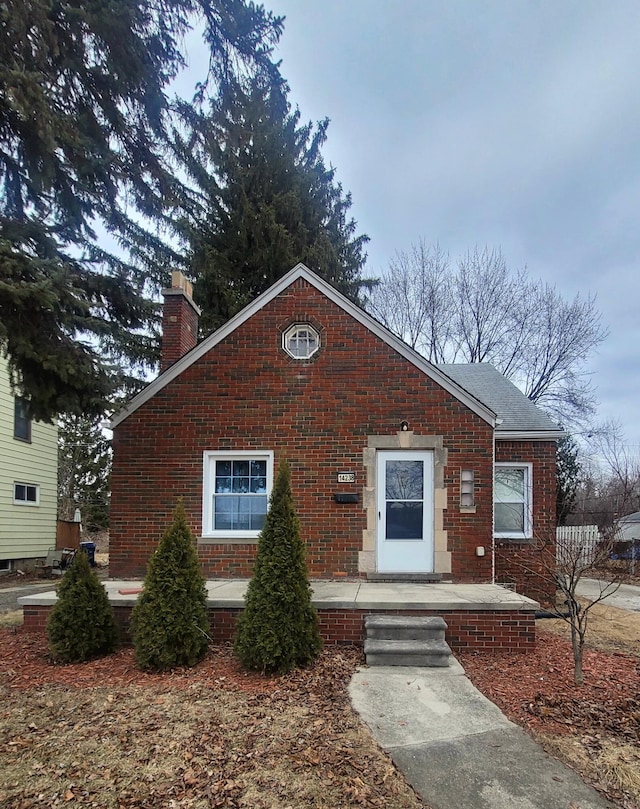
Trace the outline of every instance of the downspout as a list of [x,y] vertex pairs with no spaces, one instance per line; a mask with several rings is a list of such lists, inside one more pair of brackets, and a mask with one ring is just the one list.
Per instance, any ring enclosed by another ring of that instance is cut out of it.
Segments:
[[495,512],[494,505],[495,471],[496,461],[496,427],[502,423],[502,419],[496,417],[493,429],[492,444],[492,480],[491,491],[492,495],[491,510],[491,546],[492,568],[492,584],[496,584],[496,559],[495,536],[495,529],[494,516]]

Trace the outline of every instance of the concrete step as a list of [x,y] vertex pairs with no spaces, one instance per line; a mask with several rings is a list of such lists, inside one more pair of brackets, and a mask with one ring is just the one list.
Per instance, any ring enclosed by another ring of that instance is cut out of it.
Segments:
[[365,617],[365,626],[367,633],[367,638],[385,640],[425,640],[444,640],[447,624],[441,616],[403,616],[379,614],[381,615],[369,615]]
[[446,667],[450,664],[451,650],[445,640],[392,640],[372,639],[366,638],[364,646],[366,661],[369,666],[407,666],[430,667]]
[[374,582],[383,582],[422,583],[439,583],[443,581],[443,575],[439,573],[385,573],[373,572],[367,574],[367,581]]

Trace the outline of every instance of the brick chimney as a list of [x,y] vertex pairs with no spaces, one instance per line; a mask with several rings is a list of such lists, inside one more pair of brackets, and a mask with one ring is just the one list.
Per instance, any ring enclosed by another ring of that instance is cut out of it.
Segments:
[[162,327],[163,328],[160,369],[162,373],[195,346],[197,342],[198,322],[201,311],[192,298],[192,285],[181,272],[173,272],[171,278],[171,288],[163,290],[164,301]]

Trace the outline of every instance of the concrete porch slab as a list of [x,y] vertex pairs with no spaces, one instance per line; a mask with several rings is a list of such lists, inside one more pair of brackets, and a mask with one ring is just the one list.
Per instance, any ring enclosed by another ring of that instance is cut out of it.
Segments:
[[[502,611],[534,611],[540,607],[537,602],[498,585],[486,584],[467,584],[417,583],[316,580],[311,582],[314,604],[318,609],[326,608],[358,610],[423,610]],[[248,579],[217,579],[207,581],[208,602],[210,607],[243,608]],[[142,587],[142,581],[118,580],[107,580],[103,582],[113,606],[133,606],[139,594],[130,592]],[[55,589],[45,592],[24,596],[17,601],[22,606],[52,606],[56,601]]]

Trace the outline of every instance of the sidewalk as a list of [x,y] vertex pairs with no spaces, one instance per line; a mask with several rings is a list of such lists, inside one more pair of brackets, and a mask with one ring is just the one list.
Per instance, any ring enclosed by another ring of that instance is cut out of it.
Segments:
[[18,603],[18,598],[54,591],[60,580],[59,578],[56,580],[44,580],[41,582],[28,582],[20,583],[16,582],[15,586],[5,587],[0,587],[0,612],[5,612],[18,609],[22,606]]
[[499,709],[478,691],[468,679],[459,663],[454,660],[450,667],[437,669],[392,667],[362,668],[354,676],[349,688],[352,703],[379,743],[390,755],[396,765],[431,809],[612,809],[612,805],[582,781],[576,773],[548,755],[520,728],[506,719]]
[[577,588],[578,595],[593,600],[599,597],[602,592],[606,591],[611,593],[602,602],[603,605],[640,612],[640,586],[628,584],[612,584],[606,581],[602,581],[595,579],[582,578],[579,582]]

